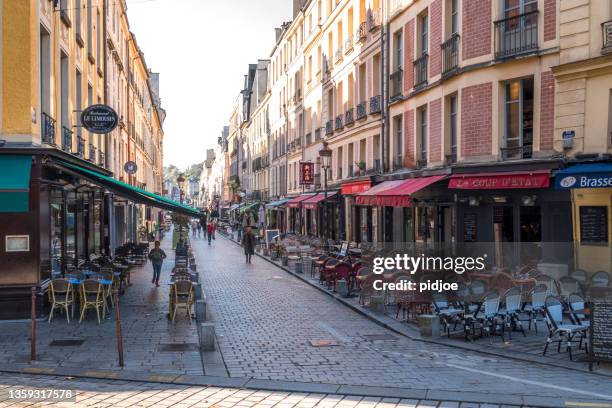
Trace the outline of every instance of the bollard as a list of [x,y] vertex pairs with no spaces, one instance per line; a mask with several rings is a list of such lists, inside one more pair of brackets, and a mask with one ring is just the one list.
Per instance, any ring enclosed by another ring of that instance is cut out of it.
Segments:
[[116,316],[116,326],[117,346],[119,362],[119,366],[122,367],[124,366],[123,345],[122,337],[121,324],[121,318],[119,306],[119,300],[118,291],[116,288],[114,291],[115,314]]
[[339,279],[337,282],[337,292],[343,297],[348,297],[348,285],[346,280],[344,279]]
[[36,288],[32,286],[31,291],[31,359],[32,361],[36,360]]
[[[202,287],[200,283],[193,283],[194,295],[194,299],[197,301],[201,299],[202,297]],[[195,282],[197,282],[196,280]]]
[[199,299],[201,300],[196,300],[195,305],[196,316],[196,320],[199,324],[206,321],[206,300],[204,299]]
[[215,328],[213,323],[200,323],[200,351],[215,351]]
[[418,325],[420,332],[421,336],[426,337],[440,338],[440,321],[437,315],[428,315],[424,314],[418,316]]

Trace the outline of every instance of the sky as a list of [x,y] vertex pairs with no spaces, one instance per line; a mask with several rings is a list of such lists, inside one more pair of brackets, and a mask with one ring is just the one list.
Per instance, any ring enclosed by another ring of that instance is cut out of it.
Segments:
[[249,63],[254,63],[259,59],[268,59],[274,45],[274,28],[291,19],[292,0],[127,0],[130,27],[144,55],[148,66],[152,71],[160,73],[160,96],[167,115],[164,125],[164,166],[173,164],[183,169],[191,164],[204,161],[206,148],[214,148],[223,126],[228,124],[232,105],[242,87]]

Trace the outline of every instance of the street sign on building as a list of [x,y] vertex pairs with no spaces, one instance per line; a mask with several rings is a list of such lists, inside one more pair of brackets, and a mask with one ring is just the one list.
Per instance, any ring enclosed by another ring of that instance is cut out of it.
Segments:
[[133,161],[129,161],[125,163],[124,168],[125,172],[129,174],[135,174],[137,171],[137,164]]
[[81,123],[89,132],[97,134],[103,134],[111,132],[118,125],[118,115],[110,106],[99,104],[95,104],[84,109],[81,114]]

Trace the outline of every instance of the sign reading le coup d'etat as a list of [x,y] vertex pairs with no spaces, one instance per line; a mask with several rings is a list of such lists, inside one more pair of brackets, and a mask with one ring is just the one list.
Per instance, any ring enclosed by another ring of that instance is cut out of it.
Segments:
[[83,110],[81,114],[81,123],[88,131],[97,134],[103,134],[111,132],[118,125],[118,115],[110,106],[99,104],[92,105]]

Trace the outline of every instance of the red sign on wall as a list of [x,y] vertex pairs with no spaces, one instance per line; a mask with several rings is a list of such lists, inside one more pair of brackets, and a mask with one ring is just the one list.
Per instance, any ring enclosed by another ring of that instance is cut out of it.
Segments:
[[314,185],[314,163],[310,162],[300,162],[300,185]]
[[460,175],[455,175],[451,177],[448,187],[452,189],[482,189],[486,190],[497,189],[522,189],[545,188],[549,187],[550,183],[550,170],[538,170],[540,171],[507,173],[495,173]]

